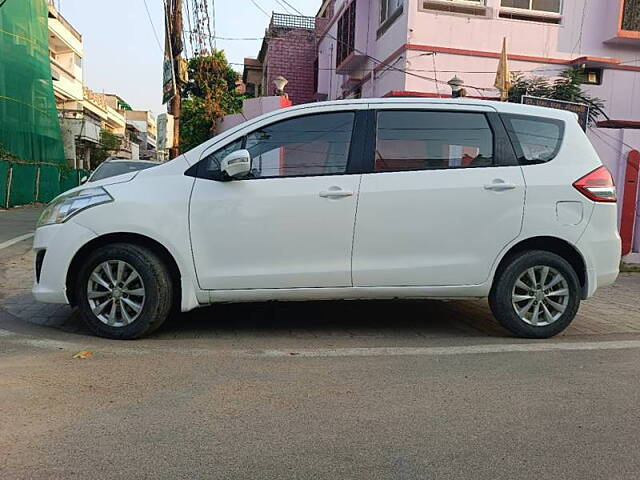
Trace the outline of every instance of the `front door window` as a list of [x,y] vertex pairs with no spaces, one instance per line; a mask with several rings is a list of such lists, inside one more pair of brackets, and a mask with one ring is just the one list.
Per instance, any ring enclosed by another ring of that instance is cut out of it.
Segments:
[[251,178],[330,175],[341,174],[346,172],[350,144],[354,118],[354,113],[350,112],[333,113],[308,115],[278,122],[258,129],[247,136],[246,149],[250,152],[252,159]]

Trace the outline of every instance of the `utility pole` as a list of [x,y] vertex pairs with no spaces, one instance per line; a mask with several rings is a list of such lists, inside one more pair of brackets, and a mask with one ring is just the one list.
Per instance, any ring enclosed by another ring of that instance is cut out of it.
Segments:
[[168,5],[166,11],[166,25],[169,27],[168,36],[170,44],[170,50],[173,60],[172,65],[175,82],[175,93],[170,102],[168,108],[168,112],[174,117],[173,146],[169,151],[169,159],[177,157],[180,153],[179,147],[180,135],[181,90],[181,78],[180,71],[182,60],[182,49],[183,51],[182,36],[183,25],[182,16],[182,0],[166,0]]

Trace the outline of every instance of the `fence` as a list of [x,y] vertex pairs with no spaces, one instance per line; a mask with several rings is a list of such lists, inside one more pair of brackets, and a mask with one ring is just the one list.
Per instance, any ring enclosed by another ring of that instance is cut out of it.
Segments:
[[5,208],[34,203],[47,203],[61,193],[79,185],[81,178],[90,173],[84,170],[72,170],[62,171],[56,165],[21,163],[5,161],[0,161],[0,206]]

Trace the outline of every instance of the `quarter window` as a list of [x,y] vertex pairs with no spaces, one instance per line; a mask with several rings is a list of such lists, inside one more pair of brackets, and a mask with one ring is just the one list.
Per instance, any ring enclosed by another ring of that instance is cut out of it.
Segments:
[[564,129],[564,122],[557,120],[538,117],[512,115],[501,115],[508,133],[521,163],[542,163],[547,162],[555,157],[560,147],[562,141]]
[[316,114],[286,120],[266,126],[247,135],[246,148],[250,153],[252,158],[251,178],[322,175],[339,174],[346,172],[349,150],[354,119],[354,112],[336,112],[338,113]]
[[424,170],[429,169],[482,167],[493,165],[493,134],[485,115],[478,113],[419,111],[384,111],[378,113],[374,171]]

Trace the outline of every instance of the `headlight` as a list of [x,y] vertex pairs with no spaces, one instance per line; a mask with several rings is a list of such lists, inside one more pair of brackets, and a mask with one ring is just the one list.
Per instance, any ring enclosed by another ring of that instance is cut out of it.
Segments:
[[68,194],[64,194],[57,198],[49,204],[47,206],[41,215],[37,223],[37,227],[65,222],[68,219],[81,211],[90,207],[114,201],[113,199],[105,189],[101,187],[85,188]]

